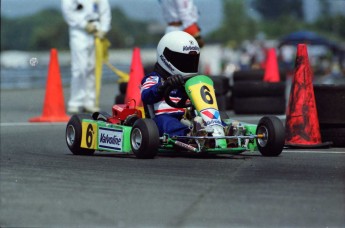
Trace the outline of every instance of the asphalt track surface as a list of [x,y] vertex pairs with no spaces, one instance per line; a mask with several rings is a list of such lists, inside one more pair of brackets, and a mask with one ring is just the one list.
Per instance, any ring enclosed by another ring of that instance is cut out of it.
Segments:
[[[28,118],[41,115],[45,91],[41,89],[34,90],[21,90],[1,91],[1,144],[0,177],[0,227],[345,227],[345,148],[297,150],[285,149],[280,157],[272,158],[263,157],[258,153],[247,153],[235,156],[210,156],[206,157],[172,154],[161,155],[152,160],[139,160],[133,156],[102,153],[97,153],[93,156],[75,156],[70,153],[65,142],[65,123],[41,124],[28,124]],[[115,84],[102,85],[101,108],[109,113],[117,89]],[[237,119],[256,122],[259,117],[233,116]],[[68,88],[64,88],[66,101],[69,95]]]

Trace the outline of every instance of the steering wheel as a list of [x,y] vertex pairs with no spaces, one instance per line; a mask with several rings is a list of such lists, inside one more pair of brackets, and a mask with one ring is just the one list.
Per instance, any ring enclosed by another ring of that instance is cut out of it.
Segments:
[[[187,101],[189,98],[185,90],[180,90],[182,91],[181,100],[177,102],[175,102],[170,99],[170,95],[171,91],[175,89],[179,89],[179,88],[169,85],[168,85],[165,90],[164,94],[163,95],[166,102],[169,106],[176,108],[185,108],[190,107],[193,105],[189,102],[188,104]],[[188,79],[189,79],[197,75],[195,74],[190,74],[192,75],[188,75],[182,76],[185,83]]]

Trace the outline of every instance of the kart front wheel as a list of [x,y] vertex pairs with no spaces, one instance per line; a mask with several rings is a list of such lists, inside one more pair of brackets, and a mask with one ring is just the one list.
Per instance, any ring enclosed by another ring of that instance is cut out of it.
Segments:
[[66,129],[66,141],[67,145],[71,152],[75,155],[91,155],[93,154],[95,150],[91,149],[82,148],[80,147],[81,143],[82,133],[82,120],[85,119],[94,119],[90,116],[92,115],[84,114],[77,114],[72,116],[67,124]]
[[266,116],[262,118],[259,121],[256,132],[257,135],[263,135],[263,137],[261,138],[257,138],[256,140],[258,148],[260,152],[263,156],[276,156],[280,155],[282,151],[284,146],[285,136],[285,130],[283,125],[280,119],[274,116]]
[[137,158],[142,158],[146,159],[150,158],[154,158],[157,154],[160,142],[159,139],[159,132],[155,122],[151,119],[137,119],[132,127],[130,139],[131,143],[131,147],[133,152]]

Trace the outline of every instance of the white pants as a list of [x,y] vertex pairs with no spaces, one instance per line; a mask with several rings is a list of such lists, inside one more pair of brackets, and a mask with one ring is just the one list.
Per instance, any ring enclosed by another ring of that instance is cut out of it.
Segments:
[[71,94],[70,99],[68,103],[68,107],[80,108],[87,107],[94,107],[95,105],[95,64],[95,47],[94,40],[93,36],[88,34],[83,31],[76,31],[70,30],[70,37],[71,59],[71,72],[72,76],[71,81]]
[[173,31],[182,31],[183,29],[183,27],[181,26],[170,26],[168,25],[165,30],[165,34]]

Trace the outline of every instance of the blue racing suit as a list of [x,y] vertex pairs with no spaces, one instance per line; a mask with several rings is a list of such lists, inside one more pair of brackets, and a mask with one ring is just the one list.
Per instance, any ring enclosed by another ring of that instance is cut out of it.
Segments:
[[[141,83],[141,96],[142,102],[146,105],[152,105],[155,113],[155,117],[153,119],[156,123],[158,127],[160,136],[161,136],[165,133],[171,136],[185,136],[190,130],[187,126],[181,123],[180,121],[184,114],[185,110],[184,108],[175,108],[168,105],[165,101],[163,97],[163,93],[158,89],[162,84],[164,80],[160,74],[156,72],[153,72],[144,77]],[[177,89],[170,92],[170,99],[175,102],[181,101],[181,91]]]

